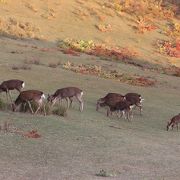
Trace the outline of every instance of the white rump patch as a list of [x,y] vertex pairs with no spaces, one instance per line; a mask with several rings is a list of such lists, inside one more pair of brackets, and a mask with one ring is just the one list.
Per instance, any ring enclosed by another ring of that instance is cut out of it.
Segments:
[[26,87],[25,86],[25,82],[22,83],[22,88]]
[[140,102],[141,103],[145,100],[143,99],[141,99]]
[[43,93],[41,97],[42,99],[46,99],[46,97]]
[[83,96],[83,90],[81,93],[81,96]]

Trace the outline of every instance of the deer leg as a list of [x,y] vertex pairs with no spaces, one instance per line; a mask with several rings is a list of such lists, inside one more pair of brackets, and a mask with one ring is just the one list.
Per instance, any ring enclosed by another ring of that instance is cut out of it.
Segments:
[[9,89],[7,92],[9,96],[11,103],[13,103],[10,93]]
[[138,107],[140,112],[140,115],[142,115],[142,105],[140,104],[136,104],[135,108],[136,107]]
[[108,106],[107,113],[107,117],[109,117],[110,112],[110,108]]
[[61,105],[61,100],[59,98],[58,102],[59,108]]
[[126,111],[127,117],[127,119],[130,123],[130,116],[129,111]]
[[27,102],[28,104],[32,114],[34,114],[34,112],[32,108],[31,104],[28,100]]
[[6,90],[6,98],[8,104],[8,92]]
[[123,112],[119,110],[117,115],[119,119],[120,118],[123,116]]
[[70,103],[69,107],[72,107],[73,97],[69,97]]
[[37,114],[41,107],[42,103],[41,102],[37,102],[38,106],[38,107],[35,112],[34,114]]
[[36,109],[35,114],[39,111],[42,106],[43,102],[43,101],[44,100],[40,99],[35,102],[38,104],[38,108]]
[[77,95],[76,97],[80,104],[80,108],[79,108],[82,113],[83,109],[84,104],[82,99],[82,95]]
[[45,105],[44,103],[43,106],[44,116],[46,116],[46,112]]
[[65,98],[67,103],[67,108],[68,110],[70,106],[68,98]]

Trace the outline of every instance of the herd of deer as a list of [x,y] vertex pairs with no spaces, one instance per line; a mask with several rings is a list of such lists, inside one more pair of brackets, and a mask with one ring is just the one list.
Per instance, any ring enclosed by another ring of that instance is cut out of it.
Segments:
[[[20,80],[15,79],[4,81],[0,84],[0,92],[5,92],[6,94],[7,102],[9,97],[12,105],[12,110],[15,112],[20,105],[26,106],[24,105],[28,104],[32,114],[36,114],[43,106],[44,114],[45,115],[46,115],[44,103],[44,101],[46,98],[43,92],[38,90],[30,90],[22,91],[22,90],[25,86],[25,82]],[[142,114],[142,103],[144,99],[142,98],[140,94],[134,93],[128,93],[124,95],[123,95],[116,93],[108,93],[106,96],[97,100],[96,109],[98,111],[100,107],[107,107],[107,116],[112,115],[113,111],[117,113],[118,117],[122,117],[123,116],[129,120],[133,118],[132,110],[136,107],[138,107],[140,111],[141,116]],[[74,96],[78,101],[80,104],[80,110],[82,113],[84,104],[83,101],[83,91],[80,89],[76,87],[65,87],[67,88],[63,88],[56,90],[54,94],[50,95],[48,95],[47,100],[51,105],[51,108],[56,102],[60,103],[63,98],[67,101],[67,108],[69,108],[72,104]],[[171,126],[172,130],[176,125],[178,131],[178,123],[180,123],[180,114],[179,114],[175,116],[168,122],[167,127],[167,131]],[[11,90],[15,90],[19,91],[19,95],[13,103],[10,93]],[[31,102],[35,102],[38,106],[35,112],[33,110],[31,104]],[[69,103],[70,100],[70,105]]]

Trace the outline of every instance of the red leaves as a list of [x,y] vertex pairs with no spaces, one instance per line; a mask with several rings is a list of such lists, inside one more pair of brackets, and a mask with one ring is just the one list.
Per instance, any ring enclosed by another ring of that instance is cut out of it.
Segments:
[[24,137],[31,138],[39,138],[42,136],[36,132],[38,131],[36,130],[32,130],[25,133],[22,133],[23,138]]
[[61,50],[64,54],[68,54],[74,56],[80,56],[80,53],[77,52],[70,48]]
[[132,59],[132,58],[137,56],[138,54],[137,52],[132,49],[127,48],[111,47],[106,47],[101,45],[97,45],[86,54],[97,56],[99,57],[103,56],[101,57],[113,58],[117,60],[119,60]]
[[148,79],[149,78],[143,77],[139,77],[134,80],[135,85],[147,87],[148,86],[154,86],[156,83],[156,81]]

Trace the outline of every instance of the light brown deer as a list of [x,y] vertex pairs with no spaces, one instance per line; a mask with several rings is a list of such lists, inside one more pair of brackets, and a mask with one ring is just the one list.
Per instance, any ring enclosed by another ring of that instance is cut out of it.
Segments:
[[[83,111],[83,107],[84,105],[82,97],[83,95],[83,91],[80,89],[76,87],[67,87],[65,88],[64,88],[56,90],[56,92],[52,95],[48,95],[47,101],[48,100],[52,105],[53,106],[58,100],[59,102],[63,99],[65,99],[67,102],[67,107],[68,109],[71,105],[72,107],[73,97],[75,97],[77,99],[80,104],[80,109],[81,113]],[[69,105],[68,99],[70,100],[70,104]]]
[[[44,98],[45,100],[45,96],[43,92],[42,91],[34,90],[29,90],[25,91],[21,91],[19,95],[15,101],[12,105],[12,110],[15,111],[16,111],[17,107],[22,104],[22,105],[27,104],[28,104],[32,114],[36,114],[42,106],[43,105],[44,115],[46,115],[45,108],[43,104],[43,100]],[[35,112],[33,110],[31,104],[31,102],[33,102],[37,103],[38,106]]]
[[167,132],[171,126],[172,130],[173,130],[173,129],[176,124],[177,130],[178,132],[178,123],[180,123],[180,112],[179,114],[173,117],[167,124]]
[[0,84],[0,92],[6,92],[6,97],[8,102],[8,95],[11,101],[12,104],[12,99],[10,93],[11,90],[16,90],[20,92],[21,92],[21,91],[25,86],[25,82],[20,80],[15,79],[4,81]]

